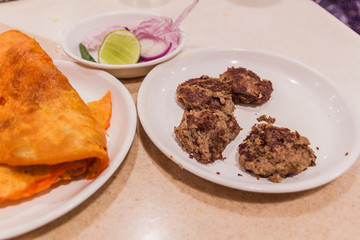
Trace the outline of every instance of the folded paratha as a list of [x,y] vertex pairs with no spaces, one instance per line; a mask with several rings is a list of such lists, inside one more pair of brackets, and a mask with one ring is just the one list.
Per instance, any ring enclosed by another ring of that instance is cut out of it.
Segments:
[[87,103],[87,105],[90,109],[91,112],[95,119],[99,122],[103,129],[108,129],[110,125],[111,114],[112,112],[111,110],[112,106],[111,97],[111,93],[109,90],[102,99],[95,101],[94,101]]
[[[0,164],[0,201],[9,200],[14,200],[28,197],[33,195],[52,186],[55,183],[62,180],[69,180],[73,177],[82,174],[87,170],[89,161],[83,160],[79,160],[71,162],[53,165],[43,165],[21,166],[9,166],[5,164]],[[106,95],[102,99],[88,103],[87,105],[90,109],[94,116],[99,116],[98,120],[100,125],[107,129],[110,125],[110,119],[112,103],[111,102],[111,94],[109,90]]]
[[62,179],[67,179],[86,172],[87,179],[96,178],[109,164],[104,125],[107,123],[100,123],[101,119],[97,120],[90,109],[83,101],[78,94],[72,87],[65,76],[59,71],[50,58],[35,40],[16,30],[11,30],[0,34],[0,200],[17,199],[30,196],[49,187],[54,183]]

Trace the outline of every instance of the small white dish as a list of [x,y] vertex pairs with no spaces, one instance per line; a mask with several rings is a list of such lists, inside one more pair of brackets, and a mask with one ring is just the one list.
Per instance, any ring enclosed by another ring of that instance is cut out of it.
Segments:
[[[184,52],[175,58],[155,68],[147,75],[143,81],[138,94],[137,106],[139,118],[144,129],[153,142],[166,156],[185,169],[205,179],[219,184],[237,189],[255,192],[278,193],[294,192],[313,188],[327,183],[333,180],[350,168],[359,157],[360,149],[360,128],[358,110],[352,106],[344,93],[330,80],[313,69],[293,59],[273,53],[259,50],[251,50],[231,48],[203,48]],[[235,116],[239,124],[243,129],[237,137],[228,145],[223,153],[224,161],[217,160],[212,164],[207,165],[199,163],[194,159],[189,158],[189,153],[185,152],[175,138],[174,127],[179,125],[184,110],[176,99],[176,89],[179,84],[189,79],[206,75],[217,77],[231,66],[248,68],[256,73],[261,77],[272,81],[274,90],[269,101],[263,105],[256,107],[236,106]],[[274,183],[264,178],[258,179],[244,170],[238,163],[238,146],[249,133],[253,125],[257,122],[256,118],[264,114],[276,118],[275,125],[288,128],[293,131],[297,130],[302,135],[308,137],[317,157],[316,166],[311,167],[297,175],[285,179],[280,183]]]
[[128,152],[133,140],[135,133],[137,121],[136,108],[131,95],[123,84],[117,79],[106,72],[82,67],[72,62],[55,60],[54,63],[64,75],[68,77],[69,81],[85,102],[97,100],[104,96],[107,91],[111,90],[112,106],[112,114],[110,122],[110,126],[107,131],[108,135],[108,149],[110,161],[109,166],[96,178],[91,180],[79,179],[58,184],[54,187],[39,193],[32,197],[27,199],[6,203],[4,202],[0,203],[0,239],[8,239],[30,231],[50,222],[75,208],[99,189],[112,175],[120,165]]
[[130,28],[139,24],[144,21],[158,15],[135,11],[133,12],[110,12],[96,15],[86,18],[75,23],[65,30],[62,39],[62,46],[67,55],[77,62],[90,67],[104,70],[118,78],[131,78],[144,76],[155,66],[174,57],[181,51],[185,44],[186,38],[185,32],[182,29],[181,41],[179,45],[176,49],[162,57],[151,61],[132,64],[123,65],[101,64],[92,62],[82,59],[79,48],[79,44],[88,33],[96,29],[107,28],[114,25],[118,25],[125,26]]

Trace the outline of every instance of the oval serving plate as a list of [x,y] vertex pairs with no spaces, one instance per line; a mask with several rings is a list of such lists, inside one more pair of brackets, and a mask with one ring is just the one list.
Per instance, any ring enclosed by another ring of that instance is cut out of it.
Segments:
[[0,239],[4,239],[11,238],[35,229],[61,216],[74,208],[84,201],[94,193],[107,181],[120,165],[125,157],[132,143],[135,133],[137,118],[135,105],[130,94],[124,85],[111,75],[103,71],[88,69],[71,62],[56,60],[54,62],[61,72],[65,75],[84,101],[88,102],[99,99],[104,96],[109,89],[112,94],[112,115],[109,129],[107,130],[108,136],[108,149],[110,160],[109,166],[96,179],[90,180],[82,179],[68,182],[68,184],[58,185],[47,190],[39,193],[28,199],[21,200],[8,203],[0,203]]
[[[155,144],[166,156],[192,173],[215,183],[237,189],[255,192],[277,193],[294,192],[313,188],[334,180],[352,166],[359,156],[360,146],[359,116],[345,95],[334,83],[313,69],[293,59],[273,53],[259,50],[251,50],[232,48],[213,47],[193,50],[182,53],[176,58],[153,69],[145,78],[140,88],[137,103],[139,118],[147,134]],[[184,110],[176,99],[176,89],[179,84],[189,79],[206,75],[213,77],[217,77],[231,66],[244,67],[253,71],[262,78],[272,80],[274,91],[269,101],[261,106],[256,107],[236,106],[235,116],[239,124],[243,129],[237,137],[226,148],[223,153],[225,160],[206,165],[189,158],[189,153],[185,152],[177,141],[173,131],[174,127],[179,125]],[[238,146],[249,133],[253,125],[257,122],[256,118],[263,114],[276,118],[275,126],[288,127],[293,131],[297,130],[301,135],[308,137],[317,157],[316,166],[311,167],[297,175],[285,179],[280,183],[274,183],[264,178],[258,179],[244,170],[238,163]]]

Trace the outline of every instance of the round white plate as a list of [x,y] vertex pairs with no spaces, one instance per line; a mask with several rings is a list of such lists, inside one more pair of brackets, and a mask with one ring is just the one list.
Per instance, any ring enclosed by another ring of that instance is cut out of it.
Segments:
[[182,32],[181,39],[178,47],[173,51],[160,58],[150,61],[133,64],[119,65],[94,63],[81,58],[79,47],[79,43],[84,40],[85,36],[90,32],[108,28],[115,25],[125,26],[131,28],[137,25],[144,21],[160,15],[156,15],[139,11],[119,11],[117,12],[109,12],[95,15],[81,20],[68,27],[65,31],[62,38],[62,46],[64,50],[68,55],[70,57],[81,64],[94,68],[102,69],[119,78],[131,78],[144,76],[156,65],[170,59],[178,54],[184,46],[186,41],[186,36],[185,31],[181,28]]
[[[203,48],[182,53],[176,58],[153,69],[145,78],[139,91],[137,105],[140,120],[147,134],[160,150],[169,158],[189,171],[201,177],[213,182],[233,188],[256,192],[279,193],[299,191],[316,187],[329,182],[345,172],[358,158],[360,150],[360,135],[358,115],[350,105],[345,95],[327,78],[304,64],[283,56],[265,51],[230,48]],[[253,71],[261,77],[272,81],[274,90],[271,99],[264,105],[257,107],[236,106],[235,115],[239,124],[243,129],[237,137],[228,145],[222,154],[227,158],[223,161],[219,160],[207,165],[198,163],[195,159],[190,159],[188,153],[184,151],[176,140],[173,130],[180,123],[184,109],[176,100],[176,89],[179,84],[191,78],[207,75],[217,77],[231,66],[244,67]],[[253,125],[257,122],[256,118],[263,114],[277,118],[275,125],[298,131],[302,135],[308,137],[317,157],[316,166],[311,167],[295,176],[284,179],[282,183],[274,183],[264,178],[258,179],[247,172],[238,164],[238,146],[249,133]]]
[[96,179],[90,180],[85,179],[81,180],[71,181],[66,184],[55,187],[40,193],[29,199],[14,202],[9,204],[0,203],[0,239],[9,238],[19,235],[39,227],[57,218],[73,209],[89,197],[105,183],[120,165],[127,153],[132,143],[135,133],[137,118],[135,105],[129,92],[121,82],[109,74],[103,71],[88,69],[82,67],[74,63],[65,61],[54,61],[62,73],[66,76],[85,102],[97,100],[104,96],[109,89],[112,94],[112,115],[109,129],[107,131],[108,135],[108,149],[110,160],[109,167],[102,172]]

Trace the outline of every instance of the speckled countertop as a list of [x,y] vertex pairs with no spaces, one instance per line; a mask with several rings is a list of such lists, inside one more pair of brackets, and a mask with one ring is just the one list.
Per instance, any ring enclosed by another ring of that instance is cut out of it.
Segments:
[[[215,184],[194,175],[180,168],[166,157],[152,142],[138,122],[135,138],[127,156],[115,173],[95,194],[67,214],[33,231],[20,236],[19,239],[140,239],[148,240],[159,239],[357,239],[360,235],[360,161],[356,162],[347,172],[329,184],[307,191],[285,194],[266,194],[246,192],[232,189]],[[354,103],[358,107],[360,103],[360,36],[354,32],[311,0],[201,0],[199,4],[182,24],[189,35],[184,51],[203,46],[236,46],[244,48],[257,48],[273,51],[296,59],[325,74],[336,82]],[[180,9],[192,1],[158,0],[76,0],[49,1],[41,0],[20,0],[0,4],[0,32],[9,29],[19,29],[36,37],[46,51],[55,59],[68,59],[59,46],[62,33],[67,26],[80,19],[97,13],[118,10],[141,10],[176,17]],[[135,102],[143,77],[134,79],[120,80],[130,92]]]

